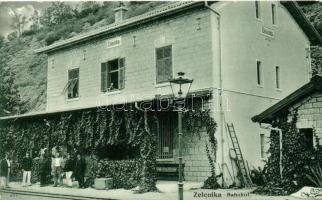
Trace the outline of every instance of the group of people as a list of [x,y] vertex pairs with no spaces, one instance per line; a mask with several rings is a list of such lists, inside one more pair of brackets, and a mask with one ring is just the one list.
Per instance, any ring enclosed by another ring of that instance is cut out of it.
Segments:
[[[61,186],[63,185],[63,177],[65,174],[66,180],[66,184],[69,188],[73,186],[73,177],[78,181],[79,188],[85,188],[84,181],[85,174],[86,168],[86,162],[82,155],[79,153],[76,154],[76,159],[72,154],[68,153],[65,158],[59,151],[54,152],[52,156],[49,156],[48,152],[45,151],[41,153],[39,160],[39,166],[40,186],[42,187],[46,185],[48,181],[48,177],[52,176],[54,180],[54,187]],[[9,181],[11,170],[11,164],[8,153],[6,153],[4,158],[0,162],[0,187],[9,187]],[[33,160],[28,152],[22,160],[21,166],[23,171],[22,186],[31,186],[31,177],[33,164]]]

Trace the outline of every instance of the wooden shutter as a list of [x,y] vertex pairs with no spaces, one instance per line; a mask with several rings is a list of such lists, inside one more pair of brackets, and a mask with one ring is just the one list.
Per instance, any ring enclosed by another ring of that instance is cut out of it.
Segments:
[[125,58],[121,58],[120,60],[119,58],[119,89],[124,89],[125,85]]
[[170,46],[166,46],[168,47],[163,47],[156,50],[156,77],[156,83],[160,83],[167,82],[169,78],[172,78],[172,47]]
[[163,72],[164,65],[163,64],[163,48],[158,48],[160,49],[156,49],[156,83],[160,83],[162,82]]
[[107,79],[108,75],[107,70],[107,63],[101,63],[101,92],[106,92],[107,90]]

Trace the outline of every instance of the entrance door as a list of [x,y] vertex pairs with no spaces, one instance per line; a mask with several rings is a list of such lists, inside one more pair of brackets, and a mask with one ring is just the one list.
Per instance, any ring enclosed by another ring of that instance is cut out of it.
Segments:
[[158,135],[158,158],[161,159],[172,159],[173,157],[173,151],[175,147],[174,142],[174,135],[176,124],[176,122],[175,113],[170,111],[171,112],[159,112],[158,117],[159,122]]

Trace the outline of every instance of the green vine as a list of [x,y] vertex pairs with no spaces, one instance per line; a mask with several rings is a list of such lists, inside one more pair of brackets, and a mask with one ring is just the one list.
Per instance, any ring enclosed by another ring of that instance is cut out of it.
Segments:
[[307,149],[304,140],[304,133],[299,132],[296,126],[298,115],[297,109],[292,112],[282,113],[274,120],[272,125],[281,129],[282,131],[282,139],[283,151],[282,164],[283,168],[282,173],[282,179],[280,175],[280,147],[279,132],[275,131],[271,131],[270,138],[270,146],[268,152],[270,156],[269,157],[265,167],[265,175],[267,179],[267,185],[259,188],[254,192],[259,193],[273,195],[286,195],[294,192],[305,186],[310,185],[305,175],[308,171],[308,166],[321,161],[318,155],[322,154],[318,149]]
[[196,134],[200,140],[201,138],[201,134],[205,129],[207,136],[207,140],[205,140],[205,149],[209,164],[211,173],[211,175],[204,183],[204,188],[211,189],[215,189],[219,187],[219,184],[217,183],[216,168],[215,169],[216,163],[217,141],[215,137],[215,133],[216,131],[217,125],[214,119],[211,117],[210,110],[190,110],[190,111],[184,113],[184,119],[186,126],[186,131],[192,133],[192,136]]

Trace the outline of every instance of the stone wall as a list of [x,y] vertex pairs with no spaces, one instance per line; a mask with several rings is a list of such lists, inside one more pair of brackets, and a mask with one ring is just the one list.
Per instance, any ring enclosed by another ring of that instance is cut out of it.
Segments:
[[[119,104],[155,98],[157,94],[164,95],[171,94],[171,89],[168,83],[162,84],[156,84],[156,67],[155,50],[160,47],[172,45],[172,64],[173,76],[176,76],[178,72],[182,71],[186,73],[185,77],[194,78],[194,83],[190,91],[212,87],[212,77],[212,60],[210,12],[204,9],[197,9],[167,18],[161,19],[148,24],[143,24],[125,31],[115,33],[102,38],[90,41],[86,43],[52,53],[48,57],[47,111],[72,109],[77,108],[93,107],[103,105]],[[125,88],[115,92],[101,92],[101,63],[117,58],[125,58]],[[63,90],[67,83],[68,79],[68,70],[73,68],[79,68],[79,98],[70,100],[66,99],[66,95]],[[121,44],[108,49],[106,42],[112,38],[120,38]]]
[[295,104],[294,108],[298,108],[298,117],[297,128],[313,128],[316,132],[317,136],[319,136],[319,138],[322,138],[322,94],[320,93],[314,93],[314,94],[306,98],[296,105]]

